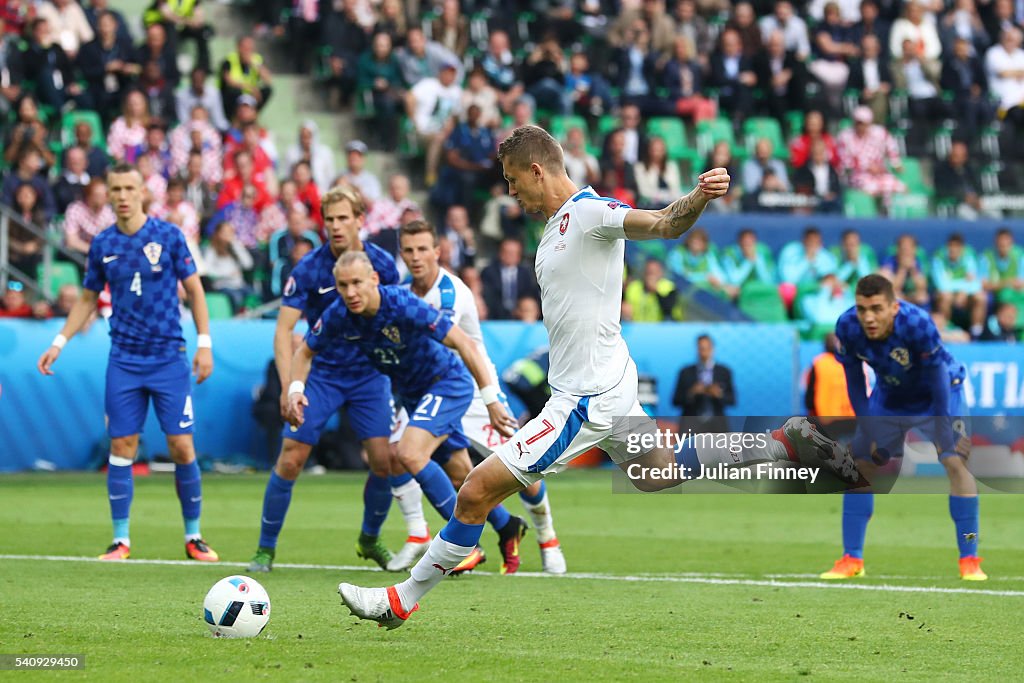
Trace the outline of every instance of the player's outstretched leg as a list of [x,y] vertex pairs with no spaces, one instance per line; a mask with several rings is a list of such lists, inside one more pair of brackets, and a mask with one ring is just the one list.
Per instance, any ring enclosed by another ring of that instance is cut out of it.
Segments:
[[176,490],[180,501],[185,530],[185,554],[190,559],[205,562],[219,562],[219,555],[204,541],[200,528],[201,505],[202,500],[201,474],[196,457],[191,433],[166,436],[170,457],[175,463],[175,476]]
[[[848,449],[823,433],[805,417],[794,417],[786,421],[781,427],[770,432],[771,438],[762,443],[753,438],[754,444],[737,450],[733,444],[751,441],[752,433],[739,433],[723,435],[695,435],[686,439],[675,452],[675,463],[680,465],[687,478],[697,478],[702,471],[719,467],[747,467],[763,463],[780,462],[801,463],[814,466],[823,466],[849,485],[864,482]],[[631,478],[632,483],[642,490],[656,491],[678,484],[681,480],[648,480]]]
[[389,479],[392,495],[402,512],[407,528],[407,537],[403,546],[388,563],[386,568],[390,571],[403,571],[408,569],[425,553],[430,542],[429,529],[423,513],[422,500],[422,489],[409,473],[403,472],[402,474],[392,475]]
[[264,495],[258,548],[248,567],[248,571],[254,573],[271,572],[276,552],[276,546],[289,506],[295,482],[300,474],[311,451],[311,445],[285,438],[282,444],[282,449],[268,482]]
[[546,482],[542,480],[527,488],[519,494],[520,499],[529,516],[536,533],[542,561],[542,571],[551,574],[565,574],[567,568],[563,552],[556,535],[553,524],[550,499],[547,493]]
[[874,494],[869,492],[861,493],[850,491],[843,495],[842,531],[844,550],[843,556],[835,562],[833,567],[819,576],[823,579],[836,580],[860,577],[865,576],[863,554],[867,526],[873,513],[874,505]]
[[130,555],[130,509],[133,497],[132,459],[119,457],[111,453],[108,461],[107,486],[113,529],[113,541],[104,553],[98,557],[102,560],[119,560],[128,559]]
[[477,545],[488,513],[505,498],[522,489],[522,485],[493,454],[473,471],[459,492],[455,514],[441,532],[433,539],[427,552],[414,566],[408,579],[394,586],[377,588],[364,588],[343,582],[337,587],[343,603],[354,615],[391,629],[401,626],[418,607],[418,601],[456,567]]

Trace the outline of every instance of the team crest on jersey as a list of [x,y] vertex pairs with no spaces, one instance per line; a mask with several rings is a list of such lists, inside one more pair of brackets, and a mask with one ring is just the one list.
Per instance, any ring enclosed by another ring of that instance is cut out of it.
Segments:
[[157,272],[160,270],[159,263],[162,252],[162,245],[155,242],[148,242],[143,248],[143,252],[149,262],[150,262],[153,272]]
[[568,212],[562,216],[559,227],[559,232],[562,236],[566,234],[570,219]]
[[905,368],[909,366],[910,360],[909,351],[905,348],[901,347],[897,347],[890,352],[890,357],[900,365]]
[[297,286],[294,277],[290,276],[286,282],[283,292],[285,296],[290,296],[294,295]]
[[623,205],[621,202],[617,201],[612,201],[608,203],[607,208],[613,210]]
[[316,336],[320,335],[323,329],[322,318],[319,318],[315,324],[312,329],[312,334]]
[[397,345],[401,343],[400,333],[397,327],[393,325],[387,325],[380,331],[388,340]]

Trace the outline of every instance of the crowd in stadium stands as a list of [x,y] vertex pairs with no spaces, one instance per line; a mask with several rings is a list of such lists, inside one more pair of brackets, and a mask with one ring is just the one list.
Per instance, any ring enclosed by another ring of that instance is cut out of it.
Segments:
[[[415,0],[281,0],[253,3],[261,23],[216,64],[207,45],[214,31],[199,0],[153,0],[142,18],[143,36],[104,0],[0,0],[0,98],[4,171],[0,201],[11,210],[10,265],[34,277],[47,245],[28,225],[58,230],[66,250],[84,256],[96,232],[113,222],[102,174],[109,162],[135,162],[144,177],[149,213],[180,225],[210,291],[221,294],[234,313],[279,296],[293,265],[324,239],[318,202],[326,189],[343,182],[359,188],[369,207],[362,236],[397,252],[397,226],[425,214],[441,226],[442,259],[476,291],[483,318],[536,320],[542,313],[529,255],[538,224],[507,196],[495,155],[497,145],[518,125],[539,122],[563,142],[571,179],[635,206],[660,208],[687,190],[700,170],[725,165],[733,176],[733,189],[709,211],[791,212],[811,222],[815,213],[910,216],[936,211],[962,217],[999,216],[1024,176],[1024,50],[1021,46],[1024,4],[1007,0],[857,0],[790,2],[707,0],[569,0],[505,3],[489,0],[443,0],[434,6]],[[746,230],[735,245],[715,245],[699,227],[678,246],[629,275],[624,291],[624,319],[638,321],[679,319],[687,313],[676,286],[681,277],[750,311],[751,290],[772,291],[788,315],[816,334],[851,304],[856,277],[881,269],[907,299],[930,306],[951,337],[1017,337],[1016,310],[1024,290],[1024,254],[1006,231],[990,249],[954,234],[936,254],[923,254],[907,234],[887,254],[874,254],[853,231],[829,246],[813,228],[774,255]],[[254,39],[287,44],[292,69],[316,79],[333,92],[329,105],[364,120],[365,140],[348,140],[342,171],[311,120],[290,131],[269,131],[259,113],[273,96],[272,75]],[[408,174],[377,178],[364,165],[372,148],[416,160]],[[45,306],[27,306],[20,289],[6,291],[0,314],[48,315]],[[194,69],[179,73],[180,47],[194,41]],[[414,188],[427,191],[424,206],[412,200]]]

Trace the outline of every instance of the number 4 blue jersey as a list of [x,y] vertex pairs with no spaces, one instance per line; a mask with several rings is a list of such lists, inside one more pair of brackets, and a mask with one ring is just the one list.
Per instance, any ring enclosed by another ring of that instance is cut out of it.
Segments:
[[454,379],[468,384],[472,393],[472,379],[458,355],[441,343],[453,326],[450,318],[400,286],[380,286],[381,305],[372,318],[350,314],[340,298],[328,307],[306,338],[307,344],[315,353],[339,345],[355,345],[367,356],[374,367],[391,378],[397,391],[405,398],[418,397],[428,392],[430,387],[442,379]]
[[180,321],[178,282],[196,273],[196,268],[181,230],[173,224],[150,217],[139,231],[131,235],[121,232],[116,225],[101,231],[92,241],[87,259],[87,268],[83,284],[84,288],[100,293],[109,282],[113,313],[110,321],[112,344],[111,357],[129,360],[147,360],[160,359],[183,353],[185,348]]
[[856,316],[856,308],[850,308],[839,317],[836,326],[836,333],[840,343],[839,359],[846,365],[866,363],[875,371],[876,381],[871,403],[882,407],[891,414],[920,415],[928,411],[932,404],[932,392],[929,371],[941,363],[947,368],[951,387],[956,388],[963,383],[966,373],[964,366],[953,358],[943,345],[937,329],[926,310],[901,300],[892,332],[885,340],[872,341],[867,338]]

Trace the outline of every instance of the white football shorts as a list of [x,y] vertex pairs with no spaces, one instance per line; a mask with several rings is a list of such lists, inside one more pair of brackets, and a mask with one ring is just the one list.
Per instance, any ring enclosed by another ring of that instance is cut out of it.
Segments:
[[656,432],[657,424],[643,409],[638,400],[638,377],[635,363],[630,358],[621,379],[615,386],[600,394],[585,397],[554,391],[539,415],[530,421],[494,452],[521,483],[527,486],[550,474],[560,472],[574,459],[594,447],[602,448],[616,464],[636,458],[635,446],[627,450],[629,436]]

